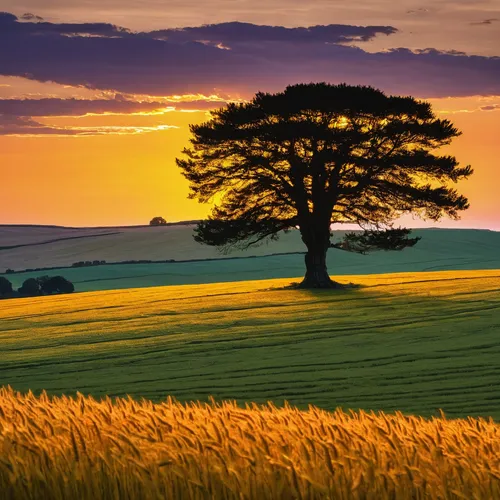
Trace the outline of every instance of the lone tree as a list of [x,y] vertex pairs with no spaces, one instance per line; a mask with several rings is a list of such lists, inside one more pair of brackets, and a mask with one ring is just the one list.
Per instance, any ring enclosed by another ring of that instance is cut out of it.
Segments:
[[[190,127],[192,148],[183,150],[186,159],[177,159],[177,164],[190,183],[190,198],[209,203],[219,197],[208,220],[198,223],[194,237],[196,241],[219,247],[224,253],[233,248],[245,249],[268,239],[277,239],[280,232],[297,227],[307,248],[305,277],[300,286],[306,288],[333,288],[341,286],[330,279],[326,265],[327,249],[333,245],[360,252],[376,249],[401,249],[415,244],[419,238],[408,238],[410,230],[393,228],[393,221],[407,212],[435,222],[444,216],[459,219],[458,212],[469,207],[468,200],[448,185],[472,174],[471,166],[461,167],[453,156],[435,154],[436,150],[461,134],[449,121],[436,118],[430,104],[410,97],[388,96],[376,89],[366,86],[333,85],[319,83],[288,86],[285,91],[277,94],[258,93],[250,103],[232,104],[211,113],[211,121]],[[342,245],[330,244],[331,224],[356,222],[365,232],[348,234]]]
[[150,222],[150,226],[158,226],[165,225],[167,224],[166,220],[162,217],[154,217]]

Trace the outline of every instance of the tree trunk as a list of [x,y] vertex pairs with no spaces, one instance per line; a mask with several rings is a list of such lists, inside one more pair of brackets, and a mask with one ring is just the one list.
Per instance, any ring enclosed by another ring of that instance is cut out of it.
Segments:
[[298,287],[303,288],[329,289],[334,288],[342,288],[342,285],[330,279],[327,269],[326,260],[326,256],[328,248],[316,247],[309,246],[305,256],[306,272],[305,277]]

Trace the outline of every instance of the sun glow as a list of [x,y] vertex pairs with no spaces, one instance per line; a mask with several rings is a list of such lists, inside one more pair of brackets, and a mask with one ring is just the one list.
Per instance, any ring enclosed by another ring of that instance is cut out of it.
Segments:
[[[115,93],[94,93],[91,99],[134,99],[138,102],[159,102],[158,108],[128,113],[113,112],[89,113],[78,116],[35,117],[34,121],[52,129],[49,134],[40,134],[34,130],[8,136],[0,136],[0,158],[3,182],[13,187],[3,194],[7,210],[0,215],[0,223],[65,223],[69,225],[102,225],[143,223],[153,213],[166,213],[170,220],[191,220],[205,217],[212,206],[187,199],[188,186],[175,164],[175,159],[189,143],[189,125],[206,121],[208,110],[223,106],[229,101],[229,96],[187,93],[183,95],[155,96],[123,95]],[[495,132],[500,127],[500,113],[481,111],[481,107],[500,103],[498,96],[431,100],[435,113],[444,118],[448,117],[464,134],[443,149],[442,154],[454,154],[462,165],[471,164],[475,171],[469,180],[461,184],[460,191],[469,198],[472,207],[463,214],[461,223],[448,222],[450,227],[485,227],[500,229],[498,218],[500,208],[495,181],[491,181],[500,151],[500,144]],[[0,84],[15,87],[1,87],[0,91],[10,91],[9,98],[42,90],[47,94],[69,98],[82,89],[34,83],[33,89],[26,85],[31,81],[24,79],[0,79]],[[57,200],[44,207],[43,218],[36,204],[25,202],[50,180],[57,179],[62,192],[68,193],[71,204],[64,207]],[[87,175],[98,176],[104,188],[86,182]],[[341,116],[335,126],[345,127],[349,120]],[[206,103],[202,111],[197,106],[197,102]],[[129,203],[130,193],[134,193],[134,204]],[[68,137],[78,137],[79,141],[67,141]],[[463,109],[471,110],[466,113],[453,113]],[[421,223],[410,220],[409,225]],[[82,94],[79,98],[91,98]],[[232,102],[243,102],[242,98]]]

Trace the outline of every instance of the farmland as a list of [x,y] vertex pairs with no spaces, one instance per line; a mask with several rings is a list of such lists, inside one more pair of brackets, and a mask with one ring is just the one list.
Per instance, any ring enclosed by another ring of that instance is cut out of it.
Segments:
[[413,416],[336,412],[330,413],[311,407],[308,411],[253,405],[242,410],[232,403],[181,405],[172,400],[159,404],[121,399],[97,401],[91,397],[61,398],[17,394],[9,389],[0,389],[0,487],[5,499],[74,499],[87,500],[184,498],[195,499],[260,499],[294,498],[301,499],[332,498],[377,500],[382,498],[413,499],[454,499],[472,498],[496,500],[500,499],[499,424],[481,419],[453,420],[442,418],[428,420]]
[[50,394],[82,394],[145,397],[158,402],[171,394],[181,401],[217,399],[264,403],[269,399],[280,405],[286,400],[304,409],[309,403],[331,411],[337,407],[395,411],[430,416],[440,407],[452,417],[482,416],[500,418],[499,392],[500,276],[499,271],[474,271],[413,273],[341,277],[343,282],[355,282],[362,286],[336,293],[285,289],[291,279],[201,285],[142,288],[1,301],[0,310],[2,354],[0,373],[2,382],[22,391],[46,389]]
[[[46,274],[61,274],[74,283],[77,291],[90,291],[173,285],[213,283],[298,277],[304,274],[304,246],[297,231],[281,236],[280,240],[247,251],[235,251],[228,255],[220,254],[215,248],[195,243],[192,237],[193,226],[180,226],[94,229],[73,229],[63,228],[7,226],[0,227],[0,265],[0,271],[10,268],[17,270],[29,268],[60,266],[60,269],[5,275],[17,289],[25,279]],[[398,252],[377,252],[365,256],[331,248],[328,253],[328,266],[332,276],[355,275],[428,271],[500,269],[500,232],[479,230],[423,229],[414,231],[415,235],[423,238],[415,247]],[[155,260],[173,260],[177,262],[136,264],[103,265],[81,268],[65,268],[75,262],[89,260],[105,260],[109,263],[140,259]],[[337,241],[344,232],[334,232],[333,240]],[[96,236],[104,231],[112,234]],[[4,248],[13,245],[22,245],[15,248]]]
[[155,258],[150,236],[165,238],[165,258],[175,256],[184,262],[104,265],[5,275],[18,287],[29,276],[60,273],[73,281],[79,293],[0,301],[0,386],[0,489],[9,499],[55,499],[174,498],[244,498],[253,499],[296,498],[434,499],[485,498],[500,500],[499,428],[500,412],[500,281],[499,232],[466,230],[421,230],[418,246],[402,251],[359,255],[331,249],[328,264],[335,279],[352,287],[334,291],[296,289],[289,285],[300,281],[304,267],[301,242],[293,231],[280,241],[258,249],[253,258],[241,251],[234,260],[190,243],[192,227],[175,227],[147,234],[125,234],[131,244],[109,243],[121,233],[89,237],[77,230],[55,243],[53,229],[19,235],[0,233],[0,241],[20,247],[0,250],[0,259],[19,254],[19,264],[48,266],[64,256],[66,262],[96,258]]

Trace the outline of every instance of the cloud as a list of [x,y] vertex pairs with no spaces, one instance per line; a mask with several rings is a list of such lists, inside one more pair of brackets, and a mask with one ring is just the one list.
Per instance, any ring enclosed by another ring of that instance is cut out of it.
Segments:
[[411,15],[412,14],[425,14],[431,11],[428,10],[430,9],[424,8],[419,8],[417,9],[412,9],[407,11],[406,13]]
[[[468,107],[458,107],[450,109],[443,109],[441,108],[436,111],[439,114],[455,114],[472,113],[483,112],[500,111],[500,104],[498,103],[487,104],[480,106],[468,106],[466,105],[471,103],[471,100],[467,101],[461,101]],[[477,103],[484,101],[498,100],[500,96],[489,96],[488,98],[480,97],[476,96],[472,102]],[[455,100],[455,105],[460,106],[460,100]]]
[[492,18],[477,22],[472,22],[469,24],[474,25],[489,25],[494,23],[495,22],[500,21],[500,19],[496,18]]
[[140,126],[111,126],[89,127],[76,127],[52,126],[43,124],[28,117],[24,117],[8,115],[0,115],[0,136],[6,136],[41,137],[46,136],[71,137],[77,137],[103,135],[133,135],[151,132],[161,131],[180,127],[168,125],[161,125],[148,127]]
[[157,101],[135,101],[118,96],[113,99],[96,99],[92,100],[48,98],[38,99],[0,99],[0,115],[23,116],[27,117],[42,116],[83,116],[87,114],[125,114],[144,113],[156,111],[175,110],[204,110],[217,108],[224,105],[225,101],[198,100],[185,102],[165,99],[161,102]]
[[203,99],[188,100],[191,96],[175,96],[164,98],[159,101],[149,99],[138,101],[131,96],[116,94],[112,99],[67,99],[53,98],[31,99],[0,99],[0,136],[70,136],[74,137],[112,134],[113,135],[136,134],[166,130],[179,127],[167,125],[147,126],[101,126],[97,127],[63,126],[47,125],[38,121],[40,117],[74,117],[112,115],[142,115],[153,114],[161,115],[174,111],[202,111],[222,107],[227,103],[223,100],[207,97]]
[[391,35],[397,32],[396,28],[389,26],[360,26],[336,25],[289,28],[278,26],[261,26],[247,23],[235,22],[214,24],[197,27],[189,27],[177,29],[158,30],[143,34],[153,38],[176,43],[182,43],[195,41],[210,42],[214,45],[220,43],[229,45],[233,44],[248,43],[261,45],[269,42],[292,43],[342,43],[352,41],[369,41],[379,34]]
[[90,35],[106,37],[125,37],[132,34],[130,30],[108,23],[63,23],[57,24],[48,22],[44,22],[42,18],[29,13],[21,16],[20,20],[40,20],[43,22],[20,22],[16,16],[10,13],[0,12],[0,27],[5,34],[15,35],[32,36],[38,37],[43,36],[71,35],[76,36],[86,36]]
[[20,17],[21,20],[28,21],[33,21],[35,22],[40,21],[44,21],[44,19],[42,17],[35,15],[31,13],[26,13],[21,16]]
[[166,106],[157,102],[146,102],[142,103],[138,102],[117,99],[111,100],[94,100],[72,99],[44,98],[42,99],[6,99],[0,100],[0,114],[6,115],[29,116],[82,116],[86,114],[121,113],[131,113],[145,111],[152,111]]
[[286,28],[274,26],[259,26],[242,23],[227,23],[182,29],[137,33],[110,24],[100,23],[73,24],[21,23],[12,14],[0,14],[0,46],[16,47],[16,50],[0,51],[0,74],[26,77],[36,80],[132,94],[159,96],[178,94],[226,94],[248,98],[257,91],[279,91],[289,84],[315,81],[342,82],[373,85],[393,94],[411,94],[423,98],[434,97],[500,94],[500,57],[468,56],[461,52],[424,49],[417,51],[401,48],[374,54],[346,44],[356,40],[368,40],[379,34],[389,35],[397,30],[389,26],[369,26],[365,27],[341,25],[315,26],[308,28]]
[[482,111],[493,111],[500,110],[500,104],[491,104],[493,105],[489,105],[481,106],[479,109]]

